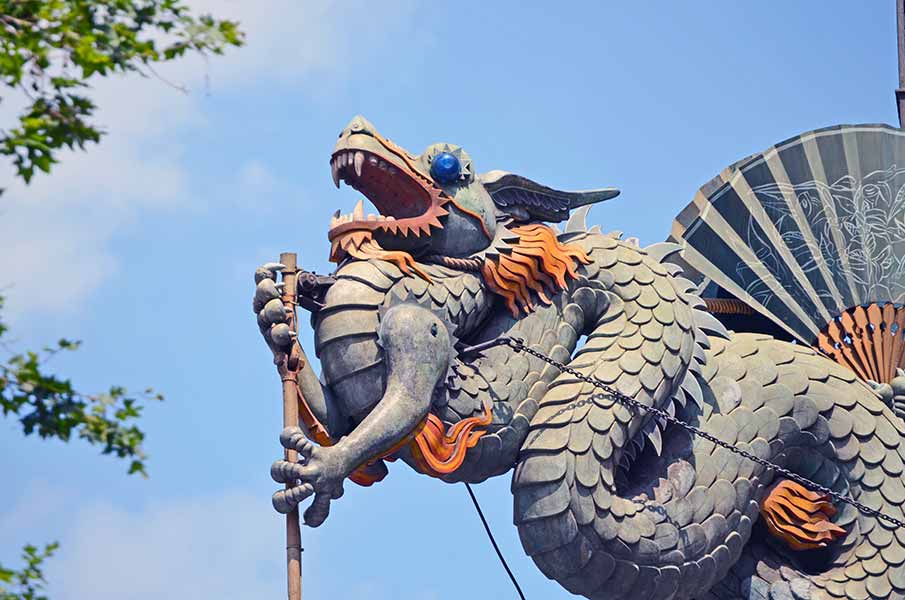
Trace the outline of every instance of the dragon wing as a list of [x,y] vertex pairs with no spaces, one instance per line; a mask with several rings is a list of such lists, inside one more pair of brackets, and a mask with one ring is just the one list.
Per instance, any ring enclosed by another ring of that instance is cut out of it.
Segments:
[[582,191],[560,191],[542,185],[520,175],[497,170],[479,175],[479,179],[498,207],[520,221],[537,220],[552,222],[560,222],[568,219],[570,210],[585,205],[599,202],[616,197],[620,192],[615,188],[604,188]]

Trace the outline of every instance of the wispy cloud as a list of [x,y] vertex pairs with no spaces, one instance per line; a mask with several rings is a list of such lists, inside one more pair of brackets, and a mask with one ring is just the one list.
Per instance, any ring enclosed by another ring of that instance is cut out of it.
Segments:
[[[247,46],[207,60],[192,57],[157,69],[161,79],[132,75],[97,81],[93,91],[100,109],[96,118],[109,132],[99,145],[86,152],[61,152],[61,162],[50,176],[38,176],[30,187],[14,181],[9,166],[0,163],[0,180],[7,189],[0,212],[0,255],[5,257],[5,268],[0,271],[0,286],[7,298],[6,317],[26,319],[48,309],[78,311],[100,284],[117,273],[117,259],[110,246],[113,235],[126,233],[142,216],[153,212],[194,210],[206,204],[194,193],[192,170],[185,158],[190,149],[174,140],[187,138],[185,134],[221,124],[209,123],[203,109],[205,93],[252,90],[255,86],[296,83],[315,73],[326,83],[347,77],[377,47],[388,42],[386,30],[407,19],[412,3],[387,3],[378,10],[366,3],[273,0],[265,5],[237,0],[198,0],[190,3],[199,11],[239,20],[247,34]],[[262,159],[248,161],[239,171],[223,174],[236,191],[238,206],[253,205],[255,191],[262,192],[275,187],[279,181]],[[40,293],[47,276],[58,276],[65,270],[66,296]],[[0,127],[13,122],[16,100],[5,98],[0,108]],[[191,90],[186,95],[163,80]]]
[[267,509],[267,501],[242,493],[234,493],[156,504],[142,511],[127,512],[118,506],[98,504],[76,512],[59,554],[48,565],[51,597],[63,600],[79,600],[90,597],[96,600],[156,600],[160,598],[207,598],[240,599],[278,597],[285,593],[280,557],[284,543],[279,519]]

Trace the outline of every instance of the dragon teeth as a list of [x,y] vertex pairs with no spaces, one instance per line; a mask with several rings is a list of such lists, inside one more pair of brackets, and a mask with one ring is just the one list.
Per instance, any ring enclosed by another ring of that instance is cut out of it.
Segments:
[[354,168],[357,176],[360,177],[362,174],[362,170],[364,163],[364,154],[360,151],[355,153],[354,158]]
[[331,161],[331,166],[332,178],[335,185],[338,190],[340,187],[339,169],[338,160]]
[[353,220],[361,220],[364,218],[363,205],[363,201],[359,200],[354,209],[352,215]]

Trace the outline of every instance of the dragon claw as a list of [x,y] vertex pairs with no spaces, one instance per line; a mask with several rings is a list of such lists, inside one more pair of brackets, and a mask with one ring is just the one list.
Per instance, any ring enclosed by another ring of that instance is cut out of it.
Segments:
[[343,482],[349,472],[346,468],[335,448],[327,448],[315,446],[299,427],[287,427],[280,433],[280,443],[284,448],[297,451],[299,455],[298,463],[279,459],[271,465],[270,472],[272,479],[276,482],[290,485],[287,489],[277,491],[273,496],[273,506],[279,512],[285,514],[292,510],[301,502],[313,494],[315,499],[305,512],[304,520],[307,525],[316,527],[323,523],[329,514],[330,501],[341,497],[344,493]]

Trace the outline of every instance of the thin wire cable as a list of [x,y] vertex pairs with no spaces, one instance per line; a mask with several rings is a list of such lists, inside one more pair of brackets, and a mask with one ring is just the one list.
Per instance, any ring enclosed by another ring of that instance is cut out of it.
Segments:
[[521,600],[525,600],[525,597],[516,578],[507,563],[496,541],[470,484],[465,483],[466,488],[483,525],[489,539],[500,561],[516,590]]

